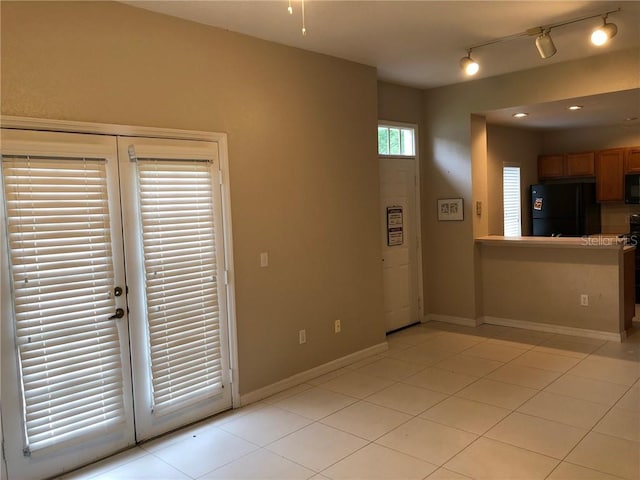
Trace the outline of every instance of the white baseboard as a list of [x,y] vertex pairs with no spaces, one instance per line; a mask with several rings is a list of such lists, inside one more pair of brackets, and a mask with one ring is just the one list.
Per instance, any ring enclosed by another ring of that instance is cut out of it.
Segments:
[[606,332],[594,330],[572,327],[519,320],[488,316],[484,316],[481,323],[484,323],[503,326],[526,329],[551,333],[569,335],[611,341],[615,341],[619,342],[627,336],[623,333]]
[[280,392],[337,369],[344,367],[373,355],[381,353],[388,350],[388,344],[385,340],[385,342],[372,346],[326,363],[261,388],[240,396],[240,406],[245,406],[263,399]]
[[453,324],[472,327],[476,327],[483,323],[481,318],[476,319],[472,318],[461,317],[445,315],[437,314],[429,314],[425,316],[426,321],[436,321]]

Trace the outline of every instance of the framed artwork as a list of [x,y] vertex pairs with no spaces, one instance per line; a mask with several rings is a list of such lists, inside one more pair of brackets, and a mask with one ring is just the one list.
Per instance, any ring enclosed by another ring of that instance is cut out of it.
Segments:
[[446,199],[437,199],[438,219],[440,221],[464,221],[464,213],[463,198],[448,198]]

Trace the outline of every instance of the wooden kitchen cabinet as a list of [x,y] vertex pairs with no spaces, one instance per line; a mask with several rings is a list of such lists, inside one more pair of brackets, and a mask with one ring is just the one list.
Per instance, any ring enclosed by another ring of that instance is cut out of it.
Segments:
[[622,202],[624,198],[624,157],[625,149],[621,148],[598,151],[595,158],[596,189],[598,202]]
[[538,158],[538,176],[540,180],[558,178],[566,177],[566,164],[564,155],[540,155]]
[[582,153],[566,154],[566,173],[568,177],[593,177],[595,174],[595,154],[591,152]]
[[626,149],[625,154],[625,174],[630,173],[640,173],[640,147],[631,147]]

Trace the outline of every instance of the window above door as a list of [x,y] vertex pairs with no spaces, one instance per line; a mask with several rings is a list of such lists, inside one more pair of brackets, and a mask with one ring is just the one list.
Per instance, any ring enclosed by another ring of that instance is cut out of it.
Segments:
[[381,156],[394,156],[411,157],[415,156],[415,129],[391,125],[379,124],[378,129],[378,154]]

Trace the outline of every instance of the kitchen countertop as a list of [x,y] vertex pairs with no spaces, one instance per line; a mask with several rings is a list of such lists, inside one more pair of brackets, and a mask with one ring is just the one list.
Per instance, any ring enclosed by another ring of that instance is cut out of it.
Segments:
[[550,237],[526,236],[516,237],[494,236],[485,236],[476,238],[475,241],[481,244],[498,246],[531,247],[560,248],[578,248],[601,249],[631,251],[635,249],[636,246],[626,245],[624,240],[612,235],[603,234],[586,237]]

